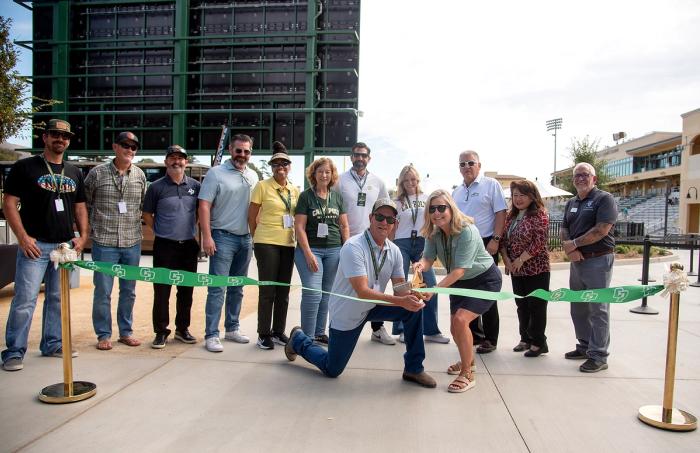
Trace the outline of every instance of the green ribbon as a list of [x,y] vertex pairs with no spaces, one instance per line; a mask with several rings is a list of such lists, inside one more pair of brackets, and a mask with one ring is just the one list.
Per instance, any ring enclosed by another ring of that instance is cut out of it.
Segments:
[[[176,270],[125,265],[102,262],[78,260],[72,263],[62,263],[62,267],[69,268],[73,265],[127,280],[135,280],[169,285],[198,287],[251,286],[286,286],[315,291],[362,302],[387,305],[393,305],[384,301],[359,298],[291,284],[272,281],[260,281],[244,276],[222,276]],[[576,291],[564,288],[551,291],[540,289],[534,290],[526,296],[520,296],[510,292],[493,292],[473,289],[453,288],[415,288],[415,292],[465,296],[495,301],[526,297],[535,297],[552,302],[566,302],[625,303],[657,294],[664,289],[664,285],[634,285]]]

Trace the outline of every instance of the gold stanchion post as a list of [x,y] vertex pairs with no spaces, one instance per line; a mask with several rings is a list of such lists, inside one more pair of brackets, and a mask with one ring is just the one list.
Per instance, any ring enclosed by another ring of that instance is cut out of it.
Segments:
[[697,429],[697,418],[691,414],[682,410],[673,408],[674,387],[679,315],[680,291],[687,286],[687,278],[683,270],[683,265],[675,263],[671,265],[671,273],[663,279],[670,294],[670,300],[666,362],[663,405],[649,405],[639,408],[638,418],[646,424],[662,429],[677,431],[691,431]]
[[[39,399],[43,402],[57,404],[70,403],[88,399],[96,394],[96,386],[94,383],[82,381],[73,381],[72,360],[72,350],[70,312],[70,293],[69,270],[65,268],[61,267],[59,271],[60,275],[62,340],[63,362],[63,382],[44,387],[39,394]],[[65,244],[60,244],[59,249],[69,247]]]

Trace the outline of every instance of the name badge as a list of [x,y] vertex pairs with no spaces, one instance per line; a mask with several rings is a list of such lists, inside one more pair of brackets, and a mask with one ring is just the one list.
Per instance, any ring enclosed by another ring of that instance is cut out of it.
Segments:
[[375,282],[373,286],[373,288],[374,290],[380,292],[380,293],[383,291],[381,291],[379,282]]
[[367,204],[366,203],[367,194],[362,192],[358,192],[357,202],[357,206],[363,207]]
[[119,201],[118,204],[118,210],[120,214],[128,213],[127,212],[127,206],[125,201]]
[[570,211],[572,213],[576,213],[578,209],[577,207],[572,207]]
[[57,212],[61,212],[64,211],[64,207],[63,200],[59,198],[59,199],[54,200],[55,202],[55,208]]
[[286,228],[292,228],[293,226],[293,219],[291,215],[287,214],[286,214],[284,215],[283,216],[283,227]]
[[317,233],[317,237],[322,238],[323,238],[327,237],[329,233],[328,224],[323,223],[319,223],[318,226]]

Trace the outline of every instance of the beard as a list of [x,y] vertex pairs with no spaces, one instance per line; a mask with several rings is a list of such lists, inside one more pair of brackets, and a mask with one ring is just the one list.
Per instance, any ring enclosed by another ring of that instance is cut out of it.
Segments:
[[353,167],[356,171],[365,169],[366,168],[366,164],[362,161],[358,160],[354,162],[353,163]]

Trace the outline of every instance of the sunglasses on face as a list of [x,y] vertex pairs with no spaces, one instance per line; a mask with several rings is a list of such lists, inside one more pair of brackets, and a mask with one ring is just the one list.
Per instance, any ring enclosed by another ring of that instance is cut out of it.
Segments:
[[373,214],[376,221],[378,222],[382,222],[386,220],[387,224],[393,225],[396,221],[396,218],[391,216],[386,216],[382,214],[378,213],[374,213],[376,214]]
[[138,147],[137,145],[134,145],[126,143],[119,143],[119,146],[125,149],[128,149],[134,151],[134,152],[137,151]]
[[367,159],[369,158],[369,154],[365,153],[352,153],[352,157],[357,158]]
[[270,164],[272,168],[276,168],[281,167],[285,168],[288,167],[290,163],[288,162],[273,162],[275,163]]
[[478,163],[475,161],[472,160],[468,161],[464,161],[459,163],[459,165],[462,169],[463,168],[468,165],[470,167],[472,167],[476,165]]
[[432,205],[430,206],[429,207],[429,213],[431,214],[435,213],[436,209],[439,213],[443,213],[447,210],[448,206],[449,205]]
[[234,153],[239,154],[251,155],[251,150],[247,149],[234,148]]
[[49,131],[49,135],[53,138],[61,138],[64,140],[70,140],[72,136],[71,134],[57,131]]
[[588,179],[591,175],[592,174],[586,173],[580,173],[574,175],[574,179]]

